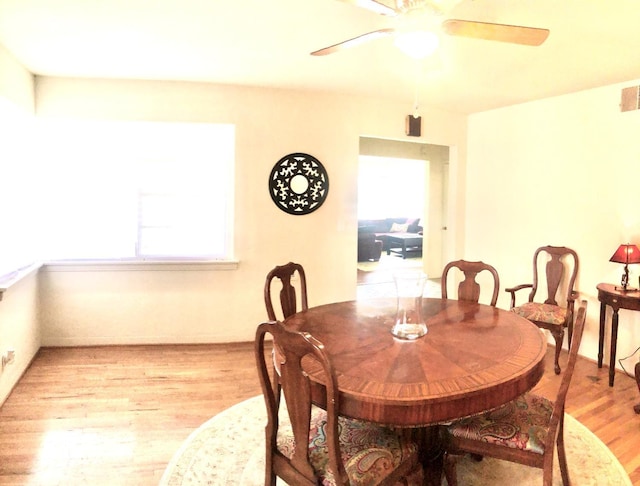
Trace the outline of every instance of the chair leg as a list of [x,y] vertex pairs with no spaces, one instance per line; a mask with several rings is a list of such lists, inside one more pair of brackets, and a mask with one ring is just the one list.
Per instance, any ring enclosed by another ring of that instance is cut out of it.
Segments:
[[564,445],[564,436],[563,427],[564,418],[565,417],[561,416],[557,440],[557,448],[558,458],[562,481],[563,486],[569,486],[570,484],[567,461],[566,456]]
[[564,328],[558,325],[559,329],[551,332],[555,340],[555,355],[554,370],[556,375],[561,374],[561,369],[559,365],[559,359],[564,337]]
[[273,452],[269,444],[270,436],[269,432],[265,430],[266,434],[265,463],[265,486],[276,486],[277,482],[277,476],[273,470]]
[[448,453],[445,453],[444,458],[444,462],[443,467],[444,473],[448,486],[457,486],[456,463],[457,459],[462,456],[452,455]]

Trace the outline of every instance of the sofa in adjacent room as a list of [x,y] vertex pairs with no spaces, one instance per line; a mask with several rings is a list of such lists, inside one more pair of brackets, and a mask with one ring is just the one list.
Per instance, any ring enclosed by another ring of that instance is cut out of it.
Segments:
[[358,262],[371,261],[379,261],[383,248],[383,241],[376,239],[374,232],[362,232],[358,231]]
[[[414,234],[417,236],[423,234],[423,229],[420,218],[386,218],[382,219],[370,219],[358,221],[358,231],[359,249],[360,247],[360,234],[372,234],[374,239],[383,242],[382,251],[386,251],[390,250],[389,241],[389,236],[396,234]],[[360,259],[357,261],[365,261]]]

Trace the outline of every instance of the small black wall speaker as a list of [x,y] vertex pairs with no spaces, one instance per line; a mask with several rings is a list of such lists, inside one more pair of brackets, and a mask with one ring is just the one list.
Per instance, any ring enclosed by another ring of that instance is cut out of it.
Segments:
[[421,137],[421,116],[415,117],[412,115],[407,115],[406,120],[406,135],[410,136]]
[[640,109],[640,86],[634,86],[627,88],[623,88],[621,94],[621,100],[620,107],[622,112],[636,110]]

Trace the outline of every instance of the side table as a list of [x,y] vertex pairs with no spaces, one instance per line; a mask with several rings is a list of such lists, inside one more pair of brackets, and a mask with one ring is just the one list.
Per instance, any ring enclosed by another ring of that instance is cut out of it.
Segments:
[[[598,295],[598,299],[601,303],[600,308],[599,338],[598,361],[598,368],[602,368],[603,360],[604,334],[605,326],[606,306],[609,305],[613,311],[611,331],[610,350],[609,377],[609,386],[613,386],[614,384],[618,323],[618,313],[619,309],[624,309],[636,311],[640,311],[640,291],[630,291],[616,290],[616,285],[605,283],[601,283],[597,285]],[[638,375],[640,372],[640,367],[636,366],[636,380],[640,383]]]

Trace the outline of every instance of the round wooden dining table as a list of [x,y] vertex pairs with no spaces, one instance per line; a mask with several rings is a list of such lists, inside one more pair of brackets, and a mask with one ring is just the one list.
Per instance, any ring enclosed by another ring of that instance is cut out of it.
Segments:
[[[395,312],[395,299],[352,301],[322,305],[294,314],[283,322],[289,329],[308,332],[324,344],[337,376],[340,395],[339,413],[346,416],[398,427],[420,427],[445,422],[491,409],[509,401],[534,387],[543,375],[547,342],[542,332],[533,324],[514,313],[490,306],[462,301],[433,298],[423,298],[423,312],[428,330],[426,335],[412,341],[396,339],[391,333]],[[320,366],[310,358],[304,365],[313,383],[314,402],[323,407],[323,390]]]

